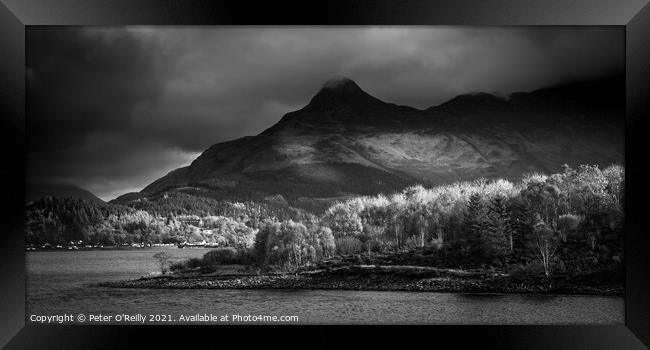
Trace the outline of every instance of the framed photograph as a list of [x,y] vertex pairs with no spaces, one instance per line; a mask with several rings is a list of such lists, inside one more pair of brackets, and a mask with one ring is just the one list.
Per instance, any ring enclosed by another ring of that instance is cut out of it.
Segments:
[[252,4],[239,2],[59,1],[48,3],[2,0],[1,17],[3,136],[5,147],[5,231],[1,245],[2,327],[0,343],[8,348],[121,348],[138,339],[148,346],[175,340],[245,339],[263,344],[302,333],[312,339],[353,336],[359,345],[383,342],[387,334],[414,344],[422,340],[496,348],[646,348],[650,343],[650,239],[645,231],[644,136],[650,101],[650,8],[645,1],[606,2],[516,1],[396,2],[384,1]]

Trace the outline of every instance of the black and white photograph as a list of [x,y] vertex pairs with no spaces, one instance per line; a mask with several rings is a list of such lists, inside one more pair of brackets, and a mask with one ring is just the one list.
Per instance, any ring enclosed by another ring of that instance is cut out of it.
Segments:
[[625,320],[625,29],[619,26],[30,26],[25,29],[26,161],[25,228],[26,324],[285,324],[480,324],[519,325],[568,324],[623,324]]

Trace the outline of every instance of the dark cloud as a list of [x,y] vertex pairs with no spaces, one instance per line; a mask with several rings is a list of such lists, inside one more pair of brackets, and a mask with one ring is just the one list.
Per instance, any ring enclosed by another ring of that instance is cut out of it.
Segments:
[[624,38],[622,29],[611,27],[493,27],[475,28],[453,27],[278,27],[146,27],[102,28],[30,27],[27,32],[29,180],[73,183],[90,190],[107,200],[128,190],[137,190],[176,167],[187,164],[204,149],[217,142],[258,133],[275,123],[284,113],[303,107],[326,80],[334,76],[349,76],[368,92],[386,101],[423,108],[438,104],[459,94],[476,91],[503,93],[531,90],[575,79],[596,78],[624,68]]
[[28,30],[27,42],[28,96],[28,114],[27,124],[30,138],[35,142],[29,142],[30,149],[48,149],[75,146],[83,142],[88,133],[121,131],[128,126],[132,109],[139,101],[152,99],[159,95],[164,84],[164,77],[158,73],[152,59],[156,53],[145,49],[142,42],[127,32],[109,36],[93,30],[47,28],[38,27]]

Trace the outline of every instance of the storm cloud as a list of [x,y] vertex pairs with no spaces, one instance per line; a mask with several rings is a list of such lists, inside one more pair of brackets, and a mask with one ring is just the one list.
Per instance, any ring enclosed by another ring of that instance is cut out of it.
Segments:
[[531,90],[574,80],[591,79],[622,72],[624,68],[624,32],[616,27],[215,27],[30,27],[27,31],[27,95],[28,169],[29,181],[73,184],[89,190],[106,200],[130,191],[136,191],[175,168],[186,165],[212,144],[260,132],[274,124],[286,113],[303,107],[328,78],[343,76],[353,79],[366,91],[384,101],[424,108],[439,104],[459,94],[480,91],[502,94]]

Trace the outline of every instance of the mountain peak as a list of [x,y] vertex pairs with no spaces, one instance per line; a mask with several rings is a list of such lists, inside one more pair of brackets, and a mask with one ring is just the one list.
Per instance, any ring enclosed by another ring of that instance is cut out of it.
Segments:
[[337,78],[332,78],[326,81],[322,86],[321,91],[325,89],[338,90],[349,90],[347,91],[361,90],[359,86],[352,80],[346,77],[335,77]]
[[372,105],[383,104],[383,102],[365,92],[351,79],[344,77],[338,77],[326,81],[316,95],[312,99],[309,105],[313,108],[322,109],[336,109],[346,107],[350,108],[361,107],[366,107]]

